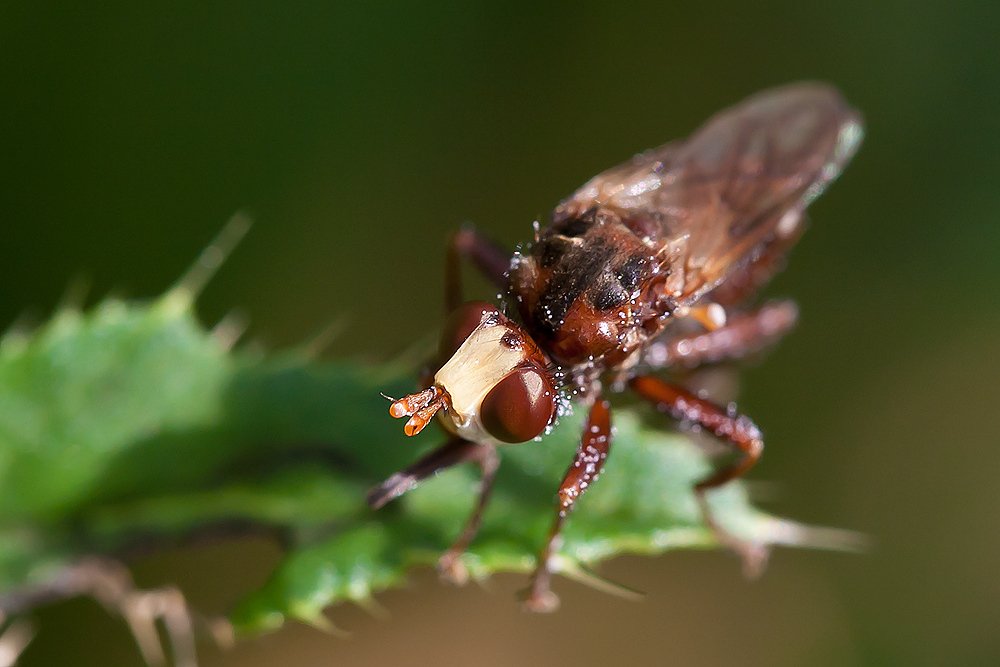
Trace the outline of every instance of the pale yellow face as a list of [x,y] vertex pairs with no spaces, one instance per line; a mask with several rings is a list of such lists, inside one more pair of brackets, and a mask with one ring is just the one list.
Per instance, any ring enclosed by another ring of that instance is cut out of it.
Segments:
[[451,405],[440,414],[446,429],[467,440],[481,443],[504,444],[489,434],[483,426],[480,411],[484,398],[495,386],[528,358],[529,352],[521,345],[510,345],[510,328],[494,319],[485,318],[458,349],[452,357],[434,376],[434,383],[445,389],[451,397]]

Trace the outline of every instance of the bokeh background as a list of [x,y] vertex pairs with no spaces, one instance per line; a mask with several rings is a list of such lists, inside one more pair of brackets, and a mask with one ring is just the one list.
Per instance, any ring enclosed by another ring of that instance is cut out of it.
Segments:
[[[1000,665],[1000,448],[996,436],[1000,394],[1000,5],[990,0],[844,2],[540,4],[535,2],[165,3],[125,6],[14,1],[0,4],[0,323],[44,318],[75,280],[88,283],[91,302],[110,292],[141,298],[169,287],[235,209],[250,208],[257,225],[200,300],[200,314],[211,324],[236,306],[250,317],[248,337],[274,349],[303,340],[338,318],[347,324],[330,353],[388,360],[438,325],[444,236],[463,221],[473,221],[510,245],[529,239],[531,223],[590,176],[644,149],[687,134],[712,113],[764,87],[807,78],[833,82],[867,117],[867,141],[843,177],[810,209],[814,223],[767,294],[795,296],[802,308],[802,324],[765,363],[744,372],[741,405],[765,429],[768,451],[753,475],[769,510],[804,521],[861,530],[874,542],[867,555],[778,551],[762,581],[743,581],[736,559],[724,553],[681,553],[656,559],[618,558],[602,574],[648,592],[638,605],[560,581],[564,609],[549,617],[524,616],[513,599],[524,578],[498,576],[485,590],[445,588],[429,571],[414,575],[410,588],[380,595],[388,620],[346,606],[330,610],[330,619],[354,635],[346,641],[298,626],[224,652],[205,645],[200,659],[206,665],[773,665]],[[201,610],[219,612],[262,579],[279,556],[274,544],[246,541],[163,554],[137,564],[140,584],[178,582]],[[22,664],[139,665],[139,656],[122,624],[89,601],[76,601],[41,612],[41,630]]]

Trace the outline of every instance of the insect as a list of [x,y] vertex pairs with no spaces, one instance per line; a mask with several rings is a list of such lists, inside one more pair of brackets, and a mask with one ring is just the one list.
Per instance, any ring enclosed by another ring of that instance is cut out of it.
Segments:
[[[422,380],[423,389],[391,403],[391,416],[407,418],[405,433],[418,434],[435,416],[449,436],[445,444],[371,490],[367,500],[375,509],[409,490],[433,473],[462,462],[478,462],[482,472],[480,495],[461,534],[439,561],[440,572],[458,582],[467,578],[460,559],[476,534],[499,463],[498,447],[533,440],[553,425],[568,396],[589,411],[580,445],[558,491],[554,523],[539,556],[525,604],[529,610],[550,611],[559,603],[550,588],[551,560],[569,512],[600,475],[612,443],[611,414],[606,392],[629,389],[677,420],[713,434],[739,455],[694,486],[704,520],[720,543],[737,550],[750,570],[762,567],[766,549],[731,536],[713,519],[705,493],[744,474],[762,457],[763,439],[755,423],[731,406],[725,408],[655,373],[737,359],[773,344],[794,326],[798,311],[790,300],[748,306],[751,295],[781,267],[785,254],[803,232],[806,207],[836,178],[859,146],[863,133],[860,117],[831,86],[805,82],[763,92],[713,116],[688,139],[652,149],[591,179],[555,208],[548,228],[535,227],[534,241],[512,257],[480,232],[465,228],[450,239],[446,260],[446,305],[451,314],[441,336],[437,358]],[[481,301],[462,304],[459,273],[462,258],[469,260],[505,293],[502,308]]]

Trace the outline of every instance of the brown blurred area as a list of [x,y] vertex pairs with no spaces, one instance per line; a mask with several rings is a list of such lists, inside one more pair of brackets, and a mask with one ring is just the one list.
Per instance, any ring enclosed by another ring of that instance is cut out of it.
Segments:
[[[0,171],[0,214],[2,218],[0,323],[44,318],[75,277],[89,281],[91,303],[109,293],[152,296],[171,284],[235,209],[250,208],[256,227],[203,295],[199,312],[209,325],[237,306],[252,318],[248,337],[274,349],[305,339],[338,317],[349,323],[330,353],[388,360],[425,337],[439,324],[444,236],[469,219],[510,245],[530,239],[531,223],[591,176],[636,152],[687,134],[712,113],[763,87],[804,79],[830,80],[866,116],[867,138],[852,166],[811,209],[812,225],[767,293],[795,297],[803,313],[799,329],[761,364],[742,373],[741,407],[763,427],[768,451],[751,478],[768,484],[767,510],[808,522],[860,530],[873,540],[866,555],[778,551],[761,581],[745,582],[736,559],[725,553],[677,553],[655,559],[619,558],[602,569],[602,575],[648,594],[637,604],[559,580],[563,608],[552,616],[524,616],[515,599],[524,577],[497,577],[485,588],[451,589],[428,571],[416,573],[407,588],[379,595],[385,618],[345,605],[328,612],[347,640],[298,625],[225,651],[202,645],[202,665],[242,665],[995,665],[1000,663],[1000,483],[1000,453],[994,426],[1000,402],[1000,130],[1000,61],[997,51],[998,4],[984,0],[958,3],[731,3],[546,6],[431,3],[176,4],[122,8],[15,2],[0,6]],[[273,543],[242,541],[156,555],[135,566],[140,585],[179,584],[200,611],[218,613],[261,582],[280,556]],[[22,665],[140,665],[139,655],[121,622],[82,599],[44,610]]]

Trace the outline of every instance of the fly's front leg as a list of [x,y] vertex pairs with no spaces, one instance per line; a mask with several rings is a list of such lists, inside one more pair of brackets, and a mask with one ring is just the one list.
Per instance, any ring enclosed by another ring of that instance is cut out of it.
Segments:
[[384,482],[370,491],[367,497],[368,504],[377,510],[393,499],[415,488],[423,480],[440,471],[464,462],[478,462],[482,472],[479,496],[473,511],[459,536],[449,549],[439,558],[438,567],[440,574],[454,583],[465,583],[468,577],[460,559],[478,531],[483,512],[488,502],[499,463],[499,455],[493,445],[484,445],[454,437],[440,448],[431,452],[402,471],[395,473]]
[[555,610],[559,603],[558,597],[550,590],[552,572],[550,568],[552,558],[562,544],[560,533],[568,515],[577,500],[599,477],[610,449],[612,434],[609,402],[599,397],[590,410],[587,423],[574,461],[565,475],[558,492],[559,497],[556,517],[545,545],[539,557],[525,605],[529,611],[550,612]]
[[709,431],[738,450],[742,455],[735,461],[696,483],[694,489],[704,521],[719,542],[737,552],[743,559],[745,572],[750,578],[759,575],[767,558],[766,546],[738,539],[717,523],[706,500],[706,492],[743,475],[760,459],[764,446],[761,433],[758,428],[748,417],[738,414],[734,408],[725,409],[682,388],[652,376],[640,376],[630,380],[630,385],[636,393],[679,421],[697,425]]
[[499,289],[506,290],[508,283],[507,273],[509,268],[511,255],[500,245],[471,226],[466,226],[450,236],[447,245],[445,263],[445,301],[446,313],[450,313],[463,303],[461,272],[461,258],[470,262],[489,280]]
[[483,513],[489,500],[500,461],[498,453],[493,445],[478,445],[474,460],[479,463],[482,474],[478,499],[473,511],[455,542],[438,560],[438,570],[441,575],[453,583],[461,585],[467,582],[468,574],[461,561],[461,557],[477,534],[481,523]]
[[799,310],[793,301],[784,300],[768,302],[755,311],[729,315],[726,322],[720,327],[698,334],[654,341],[646,348],[643,360],[647,366],[654,369],[681,366],[694,367],[704,364],[738,359],[771,346],[795,327]]

